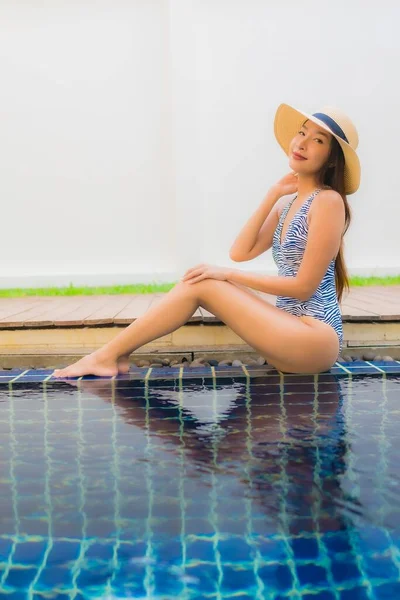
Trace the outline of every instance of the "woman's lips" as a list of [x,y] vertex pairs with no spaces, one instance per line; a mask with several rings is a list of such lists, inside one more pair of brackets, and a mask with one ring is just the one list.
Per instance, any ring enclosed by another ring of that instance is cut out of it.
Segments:
[[307,159],[295,153],[293,153],[293,155],[294,159],[299,160],[307,160]]

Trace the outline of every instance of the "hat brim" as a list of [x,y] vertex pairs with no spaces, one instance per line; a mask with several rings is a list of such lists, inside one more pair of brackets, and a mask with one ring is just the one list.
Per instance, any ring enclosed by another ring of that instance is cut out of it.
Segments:
[[334,133],[321,121],[312,115],[306,113],[286,104],[280,104],[276,112],[274,122],[274,130],[275,136],[279,144],[288,156],[291,141],[307,118],[323,128],[333,136],[339,143],[343,151],[345,160],[344,173],[345,193],[349,195],[355,193],[359,187],[361,171],[360,162],[357,154],[351,146]]

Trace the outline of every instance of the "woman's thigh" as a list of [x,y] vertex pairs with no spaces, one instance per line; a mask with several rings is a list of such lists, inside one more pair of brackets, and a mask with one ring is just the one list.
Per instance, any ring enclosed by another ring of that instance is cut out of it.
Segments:
[[[311,316],[296,317],[309,327],[308,336],[303,347],[303,356],[297,357],[295,361],[292,360],[290,354],[282,359],[272,359],[273,362],[269,361],[277,370],[284,372],[300,372],[296,370],[301,368],[301,372],[319,372],[329,370],[335,362],[339,352],[339,339],[334,329],[329,325]],[[316,358],[315,354],[315,349],[320,353]]]
[[231,282],[207,279],[188,286],[192,293],[196,294],[199,304],[218,317],[248,344],[265,357],[269,364],[281,371],[296,373],[315,373],[327,370],[334,364],[339,350],[338,336],[332,327],[311,317],[297,317],[272,304],[257,294]]

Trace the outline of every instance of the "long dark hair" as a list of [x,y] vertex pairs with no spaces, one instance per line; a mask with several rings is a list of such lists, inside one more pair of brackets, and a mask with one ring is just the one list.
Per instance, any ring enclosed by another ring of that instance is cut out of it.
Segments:
[[328,158],[318,174],[318,177],[323,186],[328,186],[338,192],[341,196],[343,200],[345,209],[345,225],[339,250],[335,262],[335,274],[336,292],[339,303],[341,301],[344,290],[349,291],[349,275],[344,261],[343,244],[343,238],[350,224],[352,215],[348,201],[345,192],[345,184],[344,171],[345,161],[343,152],[336,138],[332,136],[331,150]]

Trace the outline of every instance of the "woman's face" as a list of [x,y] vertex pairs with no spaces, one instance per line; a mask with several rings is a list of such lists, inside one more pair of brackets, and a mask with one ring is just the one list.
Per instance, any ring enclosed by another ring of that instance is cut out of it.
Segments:
[[[310,120],[307,120],[301,127],[291,142],[289,149],[289,165],[295,172],[308,175],[318,172],[327,160],[330,154],[332,135]],[[295,152],[306,159],[296,158]]]

